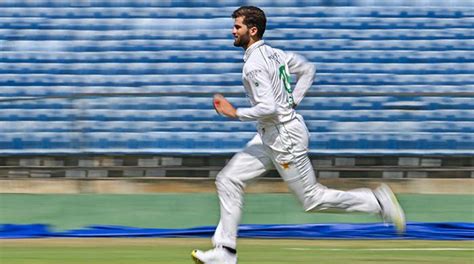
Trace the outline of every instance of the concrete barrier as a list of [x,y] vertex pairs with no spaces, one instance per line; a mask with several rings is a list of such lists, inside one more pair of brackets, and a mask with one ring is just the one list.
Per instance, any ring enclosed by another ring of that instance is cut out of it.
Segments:
[[[54,194],[97,193],[135,194],[142,193],[198,193],[215,192],[214,180],[207,178],[150,178],[119,179],[67,179],[63,178],[57,179],[46,178],[42,179],[33,179],[29,178],[19,179],[0,179],[0,193]],[[335,178],[336,179],[329,178],[325,179],[319,179],[321,183],[331,188],[346,190],[354,188],[365,187],[374,188],[383,182],[389,184],[393,189],[397,193],[440,194],[474,194],[474,179],[428,179],[424,178],[412,179],[369,179],[353,178],[349,179]],[[286,184],[280,179],[262,179],[248,186],[247,193],[285,193],[289,192]]]

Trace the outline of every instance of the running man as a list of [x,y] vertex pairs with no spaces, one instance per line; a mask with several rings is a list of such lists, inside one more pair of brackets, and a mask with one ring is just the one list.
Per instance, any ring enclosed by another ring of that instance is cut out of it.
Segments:
[[[218,113],[227,117],[244,121],[256,120],[258,133],[250,141],[243,150],[235,155],[216,177],[216,183],[220,206],[220,220],[212,240],[214,248],[207,251],[193,250],[192,257],[196,263],[215,264],[237,264],[236,239],[242,211],[244,188],[248,182],[275,168],[302,204],[306,212],[333,209],[349,212],[362,212],[381,215],[386,221],[392,222],[401,234],[405,229],[405,219],[403,211],[389,187],[384,184],[373,191],[367,188],[345,191],[330,189],[318,183],[308,153],[308,145],[309,133],[302,117],[294,111],[312,84],[315,74],[315,66],[300,56],[270,47],[262,40],[266,25],[266,17],[261,9],[251,6],[242,6],[233,12],[234,25],[232,32],[234,39],[234,46],[244,48],[243,84],[251,104],[249,108],[236,108],[222,95],[214,95],[214,105]],[[290,85],[290,74],[296,75],[297,80],[294,90]]]

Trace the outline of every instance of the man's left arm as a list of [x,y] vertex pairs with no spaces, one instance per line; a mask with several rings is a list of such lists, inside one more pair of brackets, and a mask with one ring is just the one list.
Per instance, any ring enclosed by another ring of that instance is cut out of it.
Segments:
[[316,69],[313,63],[310,62],[301,56],[293,53],[287,53],[287,63],[290,73],[296,75],[297,79],[296,85],[293,92],[293,96],[295,105],[299,105],[306,93],[309,88],[311,87],[315,77]]

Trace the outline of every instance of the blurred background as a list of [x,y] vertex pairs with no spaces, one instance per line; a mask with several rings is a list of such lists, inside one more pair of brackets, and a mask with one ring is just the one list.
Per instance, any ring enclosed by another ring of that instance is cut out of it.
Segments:
[[[248,105],[241,82],[243,49],[233,47],[231,12],[242,5],[257,5],[266,12],[268,22],[264,40],[274,47],[301,54],[316,65],[318,77],[297,110],[304,116],[311,134],[310,155],[320,181],[332,187],[348,188],[388,182],[396,192],[414,194],[467,195],[450,199],[428,196],[409,203],[411,195],[400,198],[408,207],[408,220],[450,220],[473,221],[474,133],[474,3],[469,0],[436,1],[374,0],[255,1],[213,0],[184,1],[106,0],[71,1],[61,0],[1,0],[0,5],[0,182],[2,223],[50,223],[65,228],[95,223],[162,227],[191,226],[216,223],[218,217],[213,178],[235,152],[239,151],[256,132],[254,123],[228,120],[216,114],[211,103],[213,93],[223,93],[237,106]],[[339,216],[317,217],[304,215],[275,172],[270,172],[248,191],[250,204],[244,220],[249,223],[341,222],[376,221],[365,216]],[[450,202],[445,207],[454,208],[449,216],[440,213],[430,202]],[[134,194],[125,198],[111,194]],[[124,211],[139,214],[128,216]]]

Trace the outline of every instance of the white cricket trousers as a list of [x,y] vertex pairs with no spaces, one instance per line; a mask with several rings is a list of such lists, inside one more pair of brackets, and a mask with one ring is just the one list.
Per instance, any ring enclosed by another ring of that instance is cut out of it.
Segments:
[[297,197],[307,212],[334,209],[339,211],[354,212],[379,213],[381,209],[371,189],[364,188],[347,191],[341,191],[327,188],[317,182],[311,162],[307,154],[309,133],[301,116],[297,114],[297,118],[286,123],[268,125],[264,127],[258,127],[258,133],[246,146],[243,150],[235,155],[216,177],[216,183],[220,206],[220,220],[213,238],[213,244],[236,248],[237,233],[242,211],[244,189],[247,183],[263,174],[268,170],[276,168],[283,180],[288,184],[289,188]]

